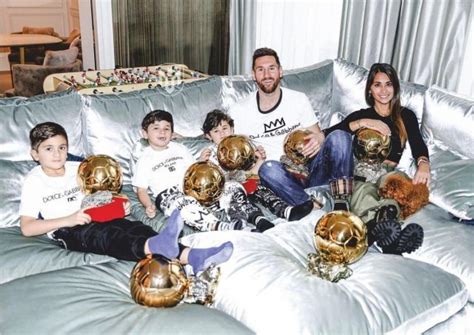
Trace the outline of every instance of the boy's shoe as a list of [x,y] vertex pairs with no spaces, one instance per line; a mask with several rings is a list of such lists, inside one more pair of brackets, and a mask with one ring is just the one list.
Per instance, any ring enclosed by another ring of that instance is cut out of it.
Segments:
[[244,226],[243,222],[239,219],[234,219],[229,222],[227,221],[220,221],[218,222],[215,230],[219,231],[236,230],[242,230]]
[[400,238],[401,234],[401,227],[400,223],[395,220],[381,220],[383,221],[376,222],[375,226],[369,231],[370,239],[377,243],[378,247],[384,247],[388,246],[392,244]]
[[288,215],[286,215],[286,209],[285,212],[285,216],[288,221],[296,221],[308,215],[313,210],[314,206],[314,204],[312,200],[308,200],[302,204],[290,207],[288,211]]
[[270,221],[264,217],[262,216],[258,216],[255,221],[256,227],[258,231],[263,232],[274,227],[275,225]]
[[424,236],[424,232],[422,227],[418,224],[414,223],[410,223],[401,231],[400,236],[393,244],[387,246],[382,248],[384,253],[388,253],[400,255],[403,253],[410,253],[418,249],[422,245]]

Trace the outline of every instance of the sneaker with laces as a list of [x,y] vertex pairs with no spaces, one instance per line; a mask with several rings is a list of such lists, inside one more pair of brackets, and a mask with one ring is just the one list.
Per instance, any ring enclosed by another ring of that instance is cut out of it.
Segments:
[[242,230],[244,226],[244,223],[239,219],[234,219],[229,222],[227,221],[219,221],[217,224],[216,230],[218,231],[237,230]]

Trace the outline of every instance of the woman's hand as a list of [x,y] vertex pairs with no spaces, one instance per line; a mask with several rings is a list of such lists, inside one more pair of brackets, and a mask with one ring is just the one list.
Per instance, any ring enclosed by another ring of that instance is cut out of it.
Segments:
[[316,133],[312,132],[308,135],[304,137],[306,143],[301,152],[305,157],[314,157],[319,151],[320,150],[325,138],[324,134],[321,131]]
[[418,166],[417,170],[413,179],[413,184],[424,184],[428,186],[430,182],[430,164],[427,162],[421,162]]
[[361,119],[357,121],[353,121],[355,122],[357,126],[357,130],[362,128],[366,128],[373,129],[379,132],[383,135],[391,135],[391,131],[387,124],[382,121],[373,119]]

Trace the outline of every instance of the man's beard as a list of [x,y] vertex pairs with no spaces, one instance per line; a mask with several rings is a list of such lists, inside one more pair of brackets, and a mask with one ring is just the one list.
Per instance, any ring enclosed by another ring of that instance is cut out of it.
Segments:
[[258,87],[265,93],[269,94],[274,92],[278,86],[280,82],[280,77],[276,78],[274,82],[271,86],[267,88],[263,83],[263,82],[265,79],[261,80],[263,81],[257,82]]

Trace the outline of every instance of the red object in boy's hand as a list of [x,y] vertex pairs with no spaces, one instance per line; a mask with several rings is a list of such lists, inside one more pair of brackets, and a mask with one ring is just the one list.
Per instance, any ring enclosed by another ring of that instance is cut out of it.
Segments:
[[250,178],[243,182],[242,184],[248,195],[254,193],[257,188],[259,183],[259,179],[255,178]]
[[107,204],[103,205],[99,207],[90,208],[84,211],[86,213],[91,217],[91,222],[97,222],[101,223],[110,221],[116,219],[120,219],[125,217],[124,203],[128,201],[128,198],[118,197],[113,197],[111,202]]

